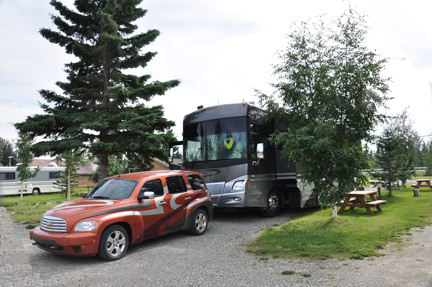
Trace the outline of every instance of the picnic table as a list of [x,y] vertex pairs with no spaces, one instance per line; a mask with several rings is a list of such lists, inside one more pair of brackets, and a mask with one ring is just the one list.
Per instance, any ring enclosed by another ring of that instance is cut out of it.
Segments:
[[[415,189],[419,189],[421,187],[428,187],[432,190],[431,180],[429,179],[419,179],[415,185],[410,185]],[[424,186],[423,184],[424,182]]]
[[[341,207],[338,213],[342,214],[348,206],[352,211],[356,207],[365,208],[368,214],[372,215],[374,214],[370,207],[376,207],[377,211],[382,211],[380,204],[385,204],[388,202],[385,200],[377,200],[375,195],[378,191],[353,191],[348,193],[347,192],[345,199],[341,203]],[[366,196],[369,196],[371,200],[367,201]]]

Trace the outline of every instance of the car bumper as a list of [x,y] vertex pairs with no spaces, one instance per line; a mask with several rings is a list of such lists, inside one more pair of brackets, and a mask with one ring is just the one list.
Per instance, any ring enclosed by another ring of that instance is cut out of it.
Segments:
[[40,248],[47,251],[55,253],[60,254],[75,256],[79,256],[92,255],[97,253],[98,249],[98,245],[96,233],[90,232],[59,233],[43,231],[39,226],[34,229],[30,230],[30,239],[34,240],[36,245]]

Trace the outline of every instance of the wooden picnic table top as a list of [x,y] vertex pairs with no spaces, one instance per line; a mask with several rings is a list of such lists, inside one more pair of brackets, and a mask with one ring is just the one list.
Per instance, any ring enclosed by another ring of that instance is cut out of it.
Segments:
[[425,183],[431,182],[431,179],[418,179],[416,180],[418,183],[427,182]]
[[346,194],[352,196],[359,195],[364,196],[368,195],[375,194],[378,192],[376,191],[371,190],[367,191],[352,191]]

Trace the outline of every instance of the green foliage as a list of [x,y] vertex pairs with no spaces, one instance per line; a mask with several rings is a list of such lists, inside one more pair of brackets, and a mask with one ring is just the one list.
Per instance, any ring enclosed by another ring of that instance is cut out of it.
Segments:
[[413,197],[412,188],[407,188],[396,192],[395,196],[390,197],[387,192],[382,192],[382,198],[387,200],[387,205],[382,206],[382,212],[375,212],[375,215],[368,215],[365,209],[356,208],[352,211],[347,209],[342,215],[335,219],[328,219],[332,210],[326,209],[306,211],[293,220],[276,228],[268,228],[258,237],[256,241],[249,245],[249,250],[259,256],[270,256],[282,258],[310,258],[314,259],[333,258],[344,258],[361,259],[371,256],[381,256],[378,250],[390,242],[400,241],[400,235],[409,235],[408,230],[414,227],[423,227],[431,224],[432,210],[432,192],[422,191],[419,197]]
[[17,167],[17,177],[21,184],[21,200],[23,200],[23,183],[28,179],[35,176],[39,172],[40,168],[37,168],[32,172],[30,168],[30,165],[33,159],[33,155],[31,151],[31,146],[32,148],[33,141],[30,136],[26,133],[20,133],[19,136],[20,136],[17,142],[17,149],[20,159],[20,163]]
[[381,136],[378,137],[377,142],[377,162],[382,171],[374,173],[373,176],[385,182],[391,195],[393,181],[394,182],[401,180],[403,185],[406,186],[406,181],[412,177],[415,173],[416,157],[416,151],[415,147],[417,139],[419,138],[416,132],[412,129],[412,125],[408,118],[406,108],[401,114],[389,120]]
[[34,145],[33,150],[38,156],[50,152],[56,155],[72,150],[86,151],[98,158],[100,178],[107,176],[108,155],[126,155],[128,159],[137,163],[148,162],[153,158],[168,159],[168,130],[175,124],[164,117],[163,106],[148,107],[144,103],[178,85],[178,80],[163,82],[152,80],[148,74],[138,76],[130,73],[146,67],[149,62],[157,53],[151,52],[141,53],[143,48],[154,41],[160,33],[156,30],[149,30],[143,33],[135,33],[138,27],[133,23],[145,15],[147,11],[137,7],[142,0],[121,1],[117,0],[108,1],[104,0],[88,1],[80,0],[74,1],[75,10],[70,9],[59,1],[51,0],[50,4],[61,14],[51,16],[57,30],[42,28],[39,33],[52,43],[57,44],[65,49],[66,53],[74,55],[77,61],[65,64],[68,81],[55,83],[63,91],[63,95],[51,90],[41,90],[40,94],[45,101],[41,106],[45,113],[28,117],[24,122],[16,124],[17,130],[30,133],[31,137],[42,136],[43,140]]
[[70,189],[72,184],[78,183],[77,176],[77,172],[80,166],[86,165],[87,161],[82,153],[78,151],[66,151],[59,155],[55,159],[60,162],[65,162],[66,166],[65,172],[61,172],[60,177],[54,184],[61,190],[65,193],[69,201],[70,197]]
[[[109,155],[109,163],[107,169],[107,176],[112,176],[122,174],[129,173],[129,171],[133,172],[134,171],[138,171],[137,168],[131,168],[130,166],[130,162],[124,157],[117,156],[113,155]],[[94,172],[93,177],[92,177],[94,182],[98,182],[99,180],[98,174],[98,170],[97,168]]]
[[[13,147],[11,142],[5,139],[1,138],[0,139],[0,164],[4,166],[8,166],[9,164],[9,156],[11,156],[15,157],[16,155],[13,151]],[[11,159],[11,165],[15,165],[16,163],[14,159]]]
[[424,175],[431,176],[432,176],[432,139],[426,146],[425,144],[424,153],[424,158],[425,166],[427,167],[426,174]]
[[272,140],[281,147],[283,154],[292,160],[297,160],[303,181],[314,184],[314,190],[327,203],[333,205],[340,200],[341,196],[355,186],[364,184],[365,179],[361,171],[369,167],[368,152],[363,143],[371,140],[374,126],[385,118],[378,111],[389,98],[385,95],[388,91],[387,80],[380,75],[387,60],[381,59],[364,45],[366,30],[364,18],[351,9],[330,25],[321,20],[317,23],[307,22],[297,23],[288,37],[288,47],[280,54],[281,64],[275,66],[275,73],[280,81],[273,85],[277,92],[272,95],[260,94],[261,101],[267,108],[270,114],[285,127],[287,130],[273,135]]

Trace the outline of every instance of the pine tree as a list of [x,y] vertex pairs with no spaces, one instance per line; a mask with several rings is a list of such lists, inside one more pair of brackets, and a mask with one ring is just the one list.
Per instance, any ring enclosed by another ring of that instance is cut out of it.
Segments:
[[44,28],[40,30],[41,35],[52,43],[65,47],[66,53],[74,55],[78,61],[65,64],[67,81],[55,83],[63,90],[63,95],[50,90],[41,90],[40,94],[45,101],[41,106],[45,113],[28,117],[24,122],[15,125],[19,131],[29,133],[33,138],[41,135],[44,139],[33,146],[33,151],[38,155],[50,152],[55,155],[72,150],[86,150],[98,158],[99,170],[99,179],[106,177],[109,155],[126,155],[129,160],[134,161],[142,168],[146,168],[144,162],[151,162],[151,158],[168,159],[168,141],[173,138],[170,129],[175,124],[164,117],[163,106],[148,107],[144,103],[155,96],[164,95],[167,90],[180,84],[179,79],[163,82],[151,81],[151,76],[147,74],[140,76],[127,73],[134,69],[145,67],[157,53],[151,52],[141,53],[142,49],[158,37],[160,31],[152,30],[142,33],[134,33],[138,27],[133,22],[145,15],[147,11],[138,7],[142,0],[76,0],[74,4],[76,9],[71,10],[59,1],[53,0],[49,3],[59,12],[60,16],[51,15],[53,22],[59,31]]

